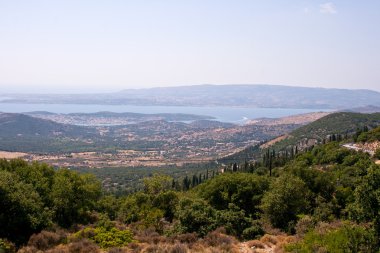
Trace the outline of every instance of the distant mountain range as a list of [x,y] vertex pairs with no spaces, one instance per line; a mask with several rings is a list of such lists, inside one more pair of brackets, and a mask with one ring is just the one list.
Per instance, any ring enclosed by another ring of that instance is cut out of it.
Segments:
[[83,104],[131,105],[189,106],[236,106],[270,108],[304,108],[327,109],[346,109],[370,106],[380,106],[380,93],[372,90],[359,90],[316,88],[273,85],[197,85],[193,86],[168,87],[144,89],[129,89],[114,93],[98,94],[73,94],[69,95],[55,94],[48,95],[12,94],[3,94],[0,98],[0,103],[42,103]]

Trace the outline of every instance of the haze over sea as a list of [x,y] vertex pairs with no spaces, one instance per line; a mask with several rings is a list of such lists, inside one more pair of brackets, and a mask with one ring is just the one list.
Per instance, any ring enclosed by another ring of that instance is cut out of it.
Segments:
[[218,121],[242,124],[248,119],[267,118],[275,118],[312,112],[325,111],[332,111],[328,109],[305,109],[283,108],[264,108],[230,107],[222,107],[218,106],[212,107],[175,106],[145,106],[123,105],[97,105],[93,104],[89,105],[79,104],[28,104],[6,103],[0,103],[0,112],[19,113],[37,111],[45,111],[55,113],[91,113],[103,111],[115,112],[117,113],[128,112],[148,114],[163,113],[181,113],[212,116]]

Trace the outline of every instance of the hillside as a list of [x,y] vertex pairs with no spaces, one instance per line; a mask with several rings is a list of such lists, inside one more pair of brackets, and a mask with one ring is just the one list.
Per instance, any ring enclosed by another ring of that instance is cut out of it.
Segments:
[[84,104],[134,105],[191,106],[237,106],[271,108],[293,108],[344,109],[357,107],[374,106],[380,106],[380,93],[375,91],[367,90],[332,89],[320,88],[313,88],[277,85],[196,85],[192,86],[167,87],[144,89],[132,89],[124,90],[120,92],[94,95],[86,94],[58,95],[47,95],[25,94],[23,95],[9,94],[0,103],[39,103]]
[[280,166],[274,165],[272,176],[267,169],[250,163],[247,168],[221,173],[208,170],[177,180],[161,173],[143,179],[142,189],[121,197],[103,193],[100,182],[91,175],[78,173],[67,169],[55,169],[44,164],[25,162],[21,160],[0,160],[0,205],[7,207],[0,209],[0,251],[15,253],[17,248],[19,253],[56,252],[187,252],[192,253],[229,252],[233,253],[266,252],[377,252],[380,243],[378,237],[380,230],[377,224],[380,213],[378,196],[380,192],[380,169],[369,155],[344,148],[337,142],[333,141],[292,157]]
[[334,134],[353,134],[357,129],[361,129],[364,127],[374,128],[380,125],[380,113],[366,114],[345,112],[341,112],[328,115],[320,119],[305,126],[299,128],[290,133],[287,138],[275,144],[275,148],[280,149],[288,145],[294,145],[302,143],[300,142],[307,143],[314,142],[319,143],[329,135]]
[[104,112],[88,113],[70,113],[66,114],[62,113],[55,113],[40,111],[30,112],[24,114],[35,117],[54,121],[60,123],[76,125],[95,126],[113,126],[125,125],[155,120],[162,120],[174,122],[183,122],[199,120],[211,120],[215,118],[208,116],[190,114],[174,113],[165,113],[147,114],[126,112],[122,113],[109,112],[105,111]]
[[334,113],[332,112],[313,112],[309,113],[293,115],[279,118],[263,118],[259,119],[251,120],[247,122],[247,125],[266,125],[268,126],[273,125],[290,124],[305,125],[317,120],[329,114]]
[[19,136],[28,137],[33,136],[31,137],[40,136],[44,137],[63,136],[68,137],[91,136],[96,132],[92,129],[83,127],[76,126],[57,123],[49,120],[35,118],[27,115],[22,114],[10,113],[0,113],[0,137],[5,137],[9,138]]
[[258,159],[261,155],[261,150],[270,147],[271,149],[280,150],[284,149],[288,147],[297,146],[301,149],[307,147],[320,143],[329,135],[336,134],[340,134],[342,135],[355,133],[357,129],[361,129],[364,127],[374,128],[380,125],[380,113],[366,114],[347,112],[339,112],[330,114],[304,126],[302,126],[283,136],[274,139],[260,146],[250,147],[229,156],[219,159],[220,162],[229,162],[233,161],[238,162],[243,162],[246,160]]

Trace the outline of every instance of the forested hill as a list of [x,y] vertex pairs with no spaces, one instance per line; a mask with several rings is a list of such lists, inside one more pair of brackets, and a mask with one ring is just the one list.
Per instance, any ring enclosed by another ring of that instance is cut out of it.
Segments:
[[29,116],[23,114],[11,113],[0,113],[0,137],[12,138],[18,136],[29,137],[33,137],[40,136],[46,138],[46,137],[59,136],[74,137],[90,135],[94,134],[96,132],[94,130],[89,128],[71,125],[57,123],[49,120],[40,119]]
[[274,148],[279,149],[284,148],[291,145],[306,145],[316,143],[320,143],[330,135],[347,135],[354,134],[358,129],[362,129],[365,127],[371,128],[375,128],[380,125],[380,113],[367,114],[344,112],[340,112],[338,113],[330,114],[320,119],[305,126],[299,128],[290,133],[285,139],[274,144]]
[[219,159],[220,162],[228,163],[233,162],[243,162],[247,160],[257,159],[261,157],[262,150],[268,148],[279,151],[289,147],[293,147],[297,146],[301,149],[320,143],[330,135],[347,135],[354,134],[358,129],[362,129],[365,127],[374,128],[380,125],[380,113],[365,114],[349,112],[339,112],[330,114],[315,121],[299,128],[286,135],[280,137],[258,146],[250,147],[224,158]]

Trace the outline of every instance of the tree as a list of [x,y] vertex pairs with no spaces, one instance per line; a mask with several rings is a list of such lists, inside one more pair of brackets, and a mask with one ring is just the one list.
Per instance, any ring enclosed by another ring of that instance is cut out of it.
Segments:
[[276,179],[267,192],[263,196],[261,208],[265,218],[267,218],[274,227],[280,228],[286,230],[290,228],[289,223],[297,221],[297,215],[301,214],[306,212],[309,204],[307,200],[309,193],[308,189],[303,181],[297,177],[287,174],[285,174]]
[[227,174],[223,174],[198,186],[196,190],[201,197],[208,200],[213,207],[220,210],[229,208],[229,204],[232,203],[240,209],[244,210],[247,215],[256,215],[259,210],[260,201],[265,191],[268,189],[269,185],[268,179],[254,174],[240,173],[229,173]]
[[350,216],[353,220],[364,222],[374,222],[377,233],[380,233],[380,167],[373,165],[369,170],[367,175],[363,179],[359,186],[355,190],[354,194],[355,198],[355,202],[349,206]]
[[25,242],[31,234],[51,224],[51,212],[44,208],[44,205],[39,195],[32,186],[33,185],[22,182],[16,174],[6,171],[0,170],[0,230],[0,238],[7,238],[17,243]]
[[176,192],[172,191],[165,191],[167,192],[163,192],[156,196],[153,196],[153,206],[160,209],[164,212],[163,214],[166,219],[171,222],[173,220],[176,206],[178,203],[178,196]]
[[68,227],[77,222],[85,222],[87,217],[87,212],[93,209],[97,200],[99,199],[101,192],[101,184],[91,175],[81,175],[75,172],[73,172],[67,169],[61,169],[55,174],[51,193],[55,215],[58,224],[64,227]]
[[218,227],[217,218],[217,213],[215,209],[210,206],[207,202],[201,199],[197,198],[184,198],[179,201],[176,213],[176,217],[180,222],[180,228],[181,232],[186,233],[190,233],[195,232],[202,236],[206,235],[209,232],[214,230]]
[[144,183],[144,191],[148,194],[158,194],[164,191],[170,190],[172,185],[172,178],[169,176],[160,174],[156,174],[152,177],[146,178],[145,177],[143,181]]
[[378,148],[375,152],[374,156],[375,158],[380,159],[380,148]]

